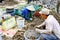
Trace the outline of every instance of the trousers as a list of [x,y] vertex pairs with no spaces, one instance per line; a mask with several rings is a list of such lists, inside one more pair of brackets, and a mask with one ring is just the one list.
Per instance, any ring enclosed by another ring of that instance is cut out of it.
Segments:
[[42,39],[45,40],[59,40],[59,38],[53,34],[40,34],[40,37],[44,38]]

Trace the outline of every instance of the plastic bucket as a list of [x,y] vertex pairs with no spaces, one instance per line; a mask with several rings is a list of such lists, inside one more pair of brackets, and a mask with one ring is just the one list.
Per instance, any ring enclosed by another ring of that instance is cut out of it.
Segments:
[[[26,34],[27,30],[24,34],[24,36],[25,40],[34,40],[32,39],[28,39],[26,36]],[[37,39],[33,39],[36,40],[40,40],[40,35]]]
[[[24,35],[25,40],[32,40],[30,39],[29,39],[25,36]],[[40,36],[38,39],[34,39],[36,40],[40,40]]]
[[2,35],[0,33],[0,40],[2,40]]
[[24,19],[22,18],[17,18],[16,21],[17,19],[17,24],[18,28],[22,29],[24,26]]

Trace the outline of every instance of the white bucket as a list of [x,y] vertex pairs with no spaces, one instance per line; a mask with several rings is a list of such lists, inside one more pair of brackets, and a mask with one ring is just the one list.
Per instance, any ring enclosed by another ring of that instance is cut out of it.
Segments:
[[0,33],[0,40],[2,40],[2,35]]
[[18,19],[17,17],[17,24],[18,28],[22,29],[24,26],[24,19],[19,17]]

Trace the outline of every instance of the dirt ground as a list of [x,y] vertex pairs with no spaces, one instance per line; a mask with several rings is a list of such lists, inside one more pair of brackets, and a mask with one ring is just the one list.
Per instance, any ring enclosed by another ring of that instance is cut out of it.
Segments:
[[0,2],[0,6],[12,6],[18,4],[18,2],[10,1],[7,0],[3,1],[1,4]]
[[33,20],[32,21],[28,21],[27,23],[27,20],[25,24],[28,25],[22,29],[22,30],[17,32],[15,36],[12,38],[4,36],[3,35],[3,40],[24,40],[24,32],[29,29],[34,27],[42,23],[42,19],[39,17],[33,17]]

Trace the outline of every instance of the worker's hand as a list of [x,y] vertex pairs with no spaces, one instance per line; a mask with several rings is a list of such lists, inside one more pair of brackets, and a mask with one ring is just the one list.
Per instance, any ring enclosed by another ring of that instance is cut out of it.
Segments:
[[39,29],[37,28],[34,30],[39,31]]
[[41,27],[42,26],[37,26],[34,28],[36,28],[40,29]]
[[37,25],[39,26],[35,26],[39,28],[40,26],[41,28],[41,25]]
[[36,32],[40,33],[38,28],[35,29]]
[[39,26],[35,26],[35,28],[39,28]]
[[41,26],[36,26],[39,28]]

